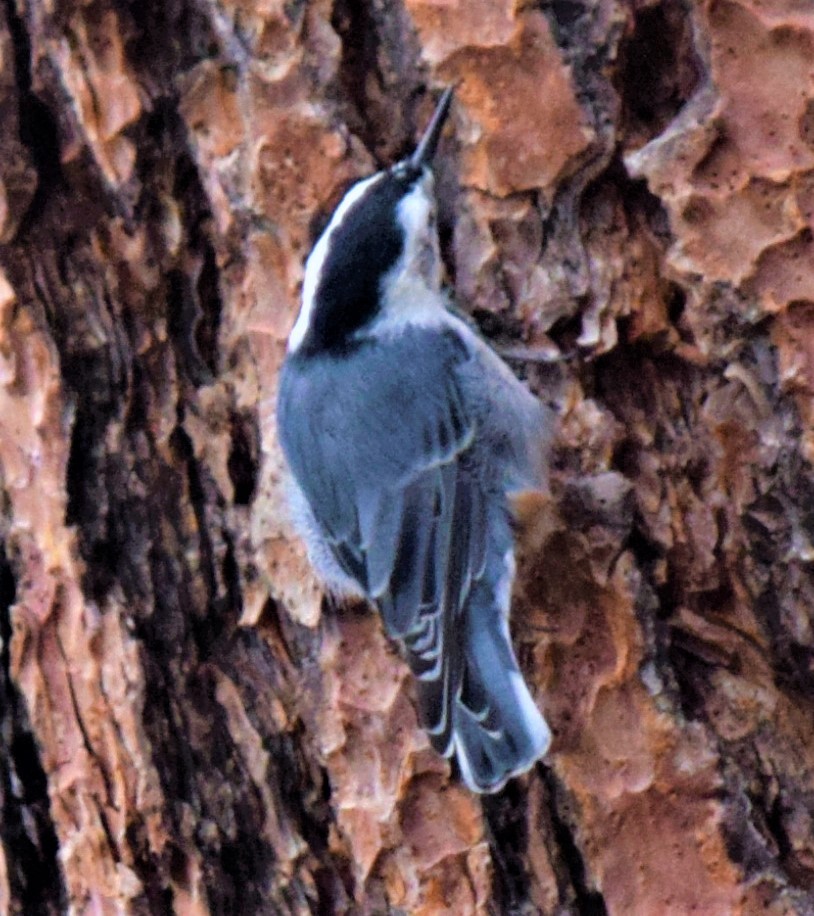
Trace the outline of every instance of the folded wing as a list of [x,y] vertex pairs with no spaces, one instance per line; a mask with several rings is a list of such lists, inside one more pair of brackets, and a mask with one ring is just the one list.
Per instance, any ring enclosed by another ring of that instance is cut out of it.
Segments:
[[[465,401],[460,371],[473,356],[457,336],[439,336],[437,331],[413,329],[400,336],[397,348],[388,348],[388,359],[397,351],[399,364],[382,366],[380,348],[361,346],[354,359],[357,370],[352,381],[342,377],[343,362],[324,357],[319,371],[298,376],[295,361],[283,371],[279,403],[281,439],[291,468],[341,569],[355,581],[381,611],[388,635],[402,642],[408,663],[417,678],[421,717],[436,749],[447,755],[456,749],[467,783],[481,791],[495,788],[517,769],[513,739],[503,754],[481,749],[484,735],[501,745],[501,698],[490,695],[488,664],[498,659],[519,677],[505,622],[508,612],[486,572],[494,567],[502,577],[504,553],[512,548],[505,494],[497,481],[486,479],[491,470],[487,456],[479,455],[478,417]],[[478,661],[478,637],[467,617],[473,596],[477,596],[478,617],[494,617],[492,629],[507,643]],[[373,389],[365,379],[386,380]],[[480,762],[466,761],[469,747]]]

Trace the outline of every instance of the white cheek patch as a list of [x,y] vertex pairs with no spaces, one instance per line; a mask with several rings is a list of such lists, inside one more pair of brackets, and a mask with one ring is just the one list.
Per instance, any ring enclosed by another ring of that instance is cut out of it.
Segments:
[[383,177],[382,173],[378,173],[357,183],[346,194],[335,211],[329,223],[309,255],[306,262],[303,283],[301,308],[288,339],[288,352],[294,352],[300,347],[308,332],[315,305],[316,294],[325,260],[329,251],[330,237],[335,229],[340,225],[348,211],[365,193],[374,183]]
[[396,209],[396,216],[404,232],[405,247],[402,255],[389,274],[383,286],[385,295],[382,314],[378,322],[379,329],[393,331],[404,325],[436,325],[443,322],[446,315],[446,301],[441,291],[441,269],[436,227],[434,222],[433,179],[428,170],[415,185],[410,193],[401,200]]
[[428,172],[425,177],[416,182],[411,192],[400,201],[397,207],[397,218],[404,229],[405,238],[409,240],[425,235],[429,225],[432,206],[433,180]]
[[401,273],[408,272],[420,275],[431,285],[436,286],[440,285],[440,261],[438,253],[437,229],[435,224],[434,181],[431,172],[425,172],[423,176],[414,186],[411,192],[401,200],[397,207],[396,216],[403,229],[405,242],[405,249],[402,260]]

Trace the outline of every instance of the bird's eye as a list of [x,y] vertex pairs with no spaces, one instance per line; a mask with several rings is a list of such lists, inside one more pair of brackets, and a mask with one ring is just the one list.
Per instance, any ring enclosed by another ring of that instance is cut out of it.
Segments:
[[409,161],[400,161],[390,168],[390,172],[391,176],[401,182],[406,186],[411,186],[422,174],[422,169],[416,169]]

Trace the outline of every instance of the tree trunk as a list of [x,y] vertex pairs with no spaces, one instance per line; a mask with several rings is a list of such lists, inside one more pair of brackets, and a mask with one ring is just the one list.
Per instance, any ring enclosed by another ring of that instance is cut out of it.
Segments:
[[[814,913],[814,400],[814,13],[806,0],[364,0],[90,0],[5,0],[0,6],[0,532],[0,911],[11,913],[440,913],[653,914]],[[548,758],[496,796],[477,798],[464,789],[418,728],[411,679],[373,612],[324,602],[286,517],[273,413],[275,386],[309,245],[347,183],[410,151],[442,85],[457,86],[438,173],[442,249],[458,302],[560,415],[551,512],[527,527],[512,623],[522,665],[556,736]]]

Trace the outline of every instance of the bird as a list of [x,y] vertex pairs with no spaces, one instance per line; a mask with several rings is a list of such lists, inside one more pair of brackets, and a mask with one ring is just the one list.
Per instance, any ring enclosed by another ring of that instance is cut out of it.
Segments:
[[416,680],[419,717],[434,749],[456,759],[463,782],[476,793],[496,793],[513,777],[528,771],[549,749],[552,734],[519,669],[508,628],[515,565],[512,498],[521,492],[547,492],[549,450],[555,427],[555,412],[533,395],[455,307],[444,285],[432,166],[454,94],[450,86],[444,92],[413,154],[353,184],[339,203],[305,261],[300,310],[291,332],[277,385],[277,433],[289,472],[289,496],[294,524],[304,540],[312,567],[328,592],[340,599],[363,599],[379,610],[387,635],[398,644]]

